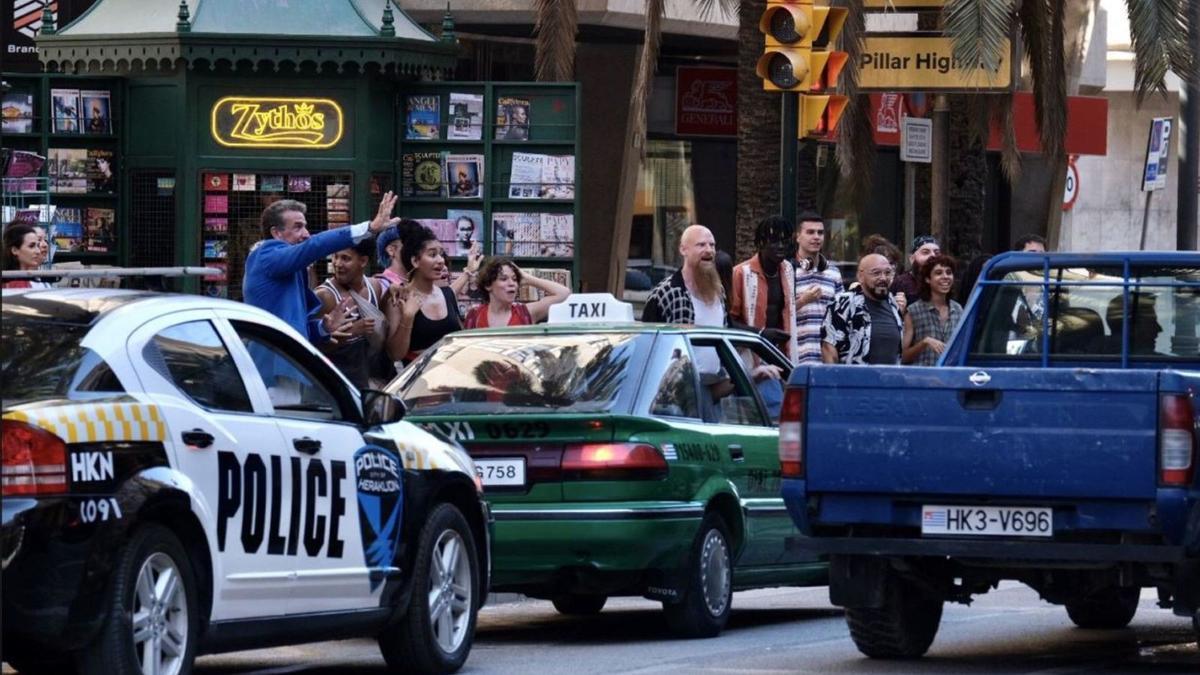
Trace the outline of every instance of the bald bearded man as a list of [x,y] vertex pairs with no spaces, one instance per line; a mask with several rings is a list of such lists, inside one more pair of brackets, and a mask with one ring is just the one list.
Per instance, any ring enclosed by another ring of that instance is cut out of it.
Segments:
[[692,225],[685,229],[680,240],[679,251],[684,265],[670,277],[657,285],[649,294],[642,318],[644,322],[722,326],[727,325],[723,287],[715,263],[716,251],[715,240],[710,230],[702,225]]
[[869,252],[859,260],[857,276],[858,285],[837,295],[827,309],[821,332],[823,362],[829,364],[865,365],[896,365],[900,362],[902,329],[901,307],[889,290],[895,271],[887,257]]

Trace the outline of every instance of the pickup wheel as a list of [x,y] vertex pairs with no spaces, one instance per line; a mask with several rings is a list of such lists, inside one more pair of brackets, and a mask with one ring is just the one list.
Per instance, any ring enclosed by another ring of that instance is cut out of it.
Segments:
[[391,672],[450,673],[459,670],[466,661],[472,645],[478,609],[480,580],[475,544],[469,525],[459,510],[451,504],[443,503],[432,510],[420,534],[412,583],[412,597],[404,617],[379,635],[379,646]]
[[1088,629],[1119,629],[1129,625],[1136,613],[1140,596],[1140,589],[1111,587],[1074,602],[1068,602],[1065,606],[1069,617],[1078,627]]
[[679,636],[689,638],[703,638],[714,637],[720,633],[729,618],[732,596],[732,556],[730,551],[728,530],[722,519],[714,513],[707,513],[702,521],[690,554],[683,598],[677,602],[664,602],[663,607],[668,627]]
[[92,642],[77,654],[77,670],[84,675],[146,673],[177,675],[191,673],[199,630],[198,606],[194,576],[188,555],[177,537],[166,526],[150,523],[136,530],[119,554],[105,601],[106,621]]
[[882,659],[910,659],[922,657],[930,647],[939,627],[944,604],[942,600],[931,596],[913,583],[890,572],[884,581],[884,604],[878,608],[847,608],[845,614],[851,636],[858,650],[868,657]]
[[565,615],[591,615],[598,614],[606,604],[607,596],[592,594],[565,594],[556,596],[552,599],[553,605],[558,612]]

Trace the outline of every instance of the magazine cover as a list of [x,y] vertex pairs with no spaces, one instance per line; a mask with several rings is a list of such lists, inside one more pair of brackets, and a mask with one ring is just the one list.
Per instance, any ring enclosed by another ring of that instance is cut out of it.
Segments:
[[438,152],[418,152],[416,153],[406,153],[402,156],[401,169],[401,190],[402,196],[431,196],[436,197],[443,196],[443,154]]
[[459,93],[453,91],[450,95],[450,123],[448,127],[448,138],[457,139],[478,140],[482,138],[483,116],[483,94]]
[[204,267],[216,269],[222,272],[218,275],[212,276],[205,276],[204,281],[215,284],[226,283],[228,278],[228,263],[223,261],[218,261],[214,262],[205,262]]
[[0,113],[2,113],[2,126],[0,126],[0,133],[31,133],[33,129],[33,106],[34,96],[31,91],[13,90],[4,94],[0,102]]
[[204,212],[207,214],[223,214],[228,213],[228,195],[222,194],[206,194],[204,197]]
[[79,89],[52,89],[52,133],[80,133]]
[[59,207],[56,212],[55,219],[50,228],[50,235],[58,249],[65,252],[75,252],[84,250],[83,221],[81,209],[76,207]]
[[113,193],[116,189],[114,174],[114,154],[112,150],[97,148],[90,148],[86,150],[87,156],[87,168],[88,192]]
[[91,134],[112,134],[111,107],[111,93],[106,90],[82,90],[80,94],[81,98],[82,128],[83,132]]
[[495,138],[503,140],[528,140],[529,136],[530,114],[530,102],[528,98],[508,97],[499,97],[497,104],[497,113],[495,127]]
[[452,154],[446,157],[446,177],[448,196],[452,198],[483,198],[483,155],[479,154],[460,155]]
[[514,236],[516,218],[518,214],[505,212],[492,213],[492,242],[491,251],[492,255],[509,257],[513,256]]
[[50,190],[54,192],[80,194],[88,192],[88,150],[83,148],[50,148],[48,152],[50,160],[49,174],[50,178]]
[[[214,298],[228,298],[228,285],[225,283],[205,283],[203,286],[204,292],[206,296]],[[206,266],[212,266],[212,263],[206,263]]]
[[228,221],[227,217],[221,216],[209,216],[204,218],[204,229],[206,233],[226,233],[228,230]]
[[86,250],[93,252],[109,252],[115,249],[115,211],[110,208],[104,208],[88,207],[85,212],[84,231],[84,239]]
[[3,158],[3,192],[34,192],[39,190],[38,179],[41,169],[47,163],[47,158],[32,152],[2,148]]
[[331,183],[326,185],[326,195],[327,199],[348,199],[350,195],[350,185],[346,183]]
[[210,192],[223,192],[229,190],[230,181],[229,174],[213,173],[204,173],[203,180],[204,190]]
[[281,175],[265,175],[261,177],[260,184],[260,192],[282,192],[284,189],[284,177]]
[[466,255],[475,244],[482,242],[484,233],[483,220],[483,212],[479,210],[448,209],[447,214],[447,219],[454,222],[456,245],[459,255]]
[[290,192],[308,192],[311,190],[312,182],[311,176],[295,175],[291,175],[287,177],[287,190]]
[[515,152],[512,158],[508,197],[522,199],[535,199],[539,198],[544,163],[548,156],[539,154]]
[[256,191],[256,175],[251,173],[236,173],[232,175],[232,189],[235,191]]
[[457,245],[455,222],[449,219],[417,219],[418,222],[427,227],[434,233],[444,250],[444,255],[449,256],[453,256],[460,255]]
[[540,250],[538,255],[546,257],[574,257],[574,231],[572,214],[562,214],[542,213],[541,217],[540,242]]
[[439,139],[440,107],[440,97],[436,95],[408,95],[407,100],[407,118],[405,138],[410,140],[429,139]]
[[223,239],[206,239],[204,242],[204,258],[209,259],[222,259],[226,258],[227,250],[227,240]]
[[575,159],[573,155],[566,156],[544,156],[542,168],[541,182],[539,197],[546,199],[575,199]]

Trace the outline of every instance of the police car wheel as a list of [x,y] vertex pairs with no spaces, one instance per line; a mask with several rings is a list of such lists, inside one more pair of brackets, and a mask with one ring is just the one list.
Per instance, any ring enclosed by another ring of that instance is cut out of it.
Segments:
[[728,530],[723,520],[715,513],[707,513],[703,519],[690,555],[685,587],[681,602],[663,602],[664,611],[668,626],[674,633],[687,638],[705,638],[718,636],[729,618],[732,596],[732,558],[730,550]]
[[594,594],[564,594],[556,596],[552,599],[553,605],[558,612],[567,615],[593,615],[599,613],[606,604],[607,596]]
[[379,636],[380,648],[391,670],[398,672],[447,673],[459,670],[467,659],[473,640],[479,600],[479,574],[475,543],[467,521],[455,506],[444,503],[434,508],[421,531],[412,585],[413,591],[408,610],[403,618]]
[[193,573],[187,556],[177,537],[167,528],[157,524],[147,524],[136,530],[119,555],[105,602],[107,618],[96,638],[77,656],[77,668],[85,675],[104,673],[173,675],[190,674],[195,653],[198,622],[198,604]]

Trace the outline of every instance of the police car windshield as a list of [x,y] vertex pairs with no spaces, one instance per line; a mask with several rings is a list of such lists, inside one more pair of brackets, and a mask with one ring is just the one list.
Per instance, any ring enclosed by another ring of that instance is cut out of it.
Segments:
[[71,323],[37,321],[6,317],[0,327],[0,395],[4,408],[23,403],[53,399],[93,399],[124,392],[124,388],[108,366],[95,352],[81,346],[81,342],[90,327]]
[[396,381],[389,389],[400,394],[413,414],[532,413],[548,411],[586,413],[613,412],[628,405],[623,397],[626,381],[636,379],[631,362],[637,352],[639,334],[594,332],[572,335],[534,335],[526,334],[449,337],[434,352],[415,364],[415,372]]

